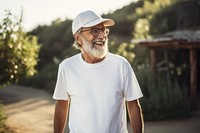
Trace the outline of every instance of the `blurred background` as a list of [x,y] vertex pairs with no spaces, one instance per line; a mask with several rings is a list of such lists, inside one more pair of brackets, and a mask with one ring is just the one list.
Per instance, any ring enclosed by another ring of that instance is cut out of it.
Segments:
[[[200,68],[200,0],[142,0],[106,1],[102,0],[101,2],[94,1],[88,1],[85,3],[75,0],[69,3],[63,0],[57,1],[36,0],[32,3],[29,1],[22,0],[18,2],[10,0],[0,0],[0,15],[1,19],[0,24],[0,89],[5,90],[11,85],[36,88],[44,91],[52,95],[53,93],[57,76],[58,65],[64,59],[72,56],[79,52],[72,47],[73,39],[71,28],[72,19],[81,11],[87,9],[91,9],[96,11],[106,18],[112,18],[116,22],[115,26],[111,28],[111,32],[109,36],[109,51],[123,56],[130,62],[135,72],[144,95],[141,101],[145,121],[153,121],[173,119],[183,119],[188,118],[200,110],[199,106]],[[3,110],[4,101],[1,101],[0,122],[2,128],[6,120]],[[2,90],[0,101],[4,95]]]

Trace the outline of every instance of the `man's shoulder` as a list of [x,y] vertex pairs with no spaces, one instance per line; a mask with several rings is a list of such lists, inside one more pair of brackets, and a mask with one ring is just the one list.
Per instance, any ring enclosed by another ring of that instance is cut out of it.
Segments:
[[64,67],[69,65],[73,65],[73,64],[77,63],[80,58],[80,54],[75,54],[77,55],[74,55],[70,57],[63,60],[59,65],[60,67]]
[[127,59],[120,55],[115,54],[111,53],[108,54],[109,58],[113,61],[120,62],[128,62]]

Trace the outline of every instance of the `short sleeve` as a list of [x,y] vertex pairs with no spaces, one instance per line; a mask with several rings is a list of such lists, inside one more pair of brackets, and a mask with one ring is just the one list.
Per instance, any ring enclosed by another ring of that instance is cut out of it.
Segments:
[[124,96],[126,101],[131,101],[142,97],[143,95],[138,82],[134,72],[130,64],[129,63],[125,65],[126,67],[125,66],[126,71],[124,79]]
[[68,96],[67,89],[67,82],[66,73],[63,67],[62,68],[60,64],[59,66],[57,78],[56,84],[53,96],[53,99],[58,100],[68,100],[69,94]]

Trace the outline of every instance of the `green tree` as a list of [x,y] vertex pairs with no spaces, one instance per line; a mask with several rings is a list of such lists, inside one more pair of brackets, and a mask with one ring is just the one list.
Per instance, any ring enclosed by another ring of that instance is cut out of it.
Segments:
[[35,66],[37,65],[38,57],[38,53],[40,49],[40,47],[35,36],[29,35],[25,32],[24,31],[22,25],[22,21],[23,11],[21,14],[20,20],[13,16],[10,11],[6,11],[6,16],[0,24],[0,64],[1,62],[0,69],[0,88],[1,88],[11,83],[16,83],[21,77],[34,75],[36,72]]
[[45,67],[49,64],[50,64],[54,63],[54,59],[58,59],[61,60],[65,58],[67,57],[65,56],[70,56],[74,54],[74,50],[72,49],[71,49],[73,42],[73,38],[71,29],[71,25],[72,21],[68,19],[64,20],[66,21],[62,21],[59,19],[55,19],[50,26],[45,25],[41,26],[38,26],[37,28],[30,32],[30,34],[35,35],[39,37],[38,42],[42,44],[42,46],[39,55],[40,61],[38,65],[38,69],[39,71],[44,67]]

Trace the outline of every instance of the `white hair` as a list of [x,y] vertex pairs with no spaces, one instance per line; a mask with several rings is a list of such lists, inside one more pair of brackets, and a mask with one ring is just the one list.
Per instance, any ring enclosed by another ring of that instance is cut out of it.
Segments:
[[81,44],[80,44],[76,41],[76,37],[80,35],[81,31],[81,29],[79,29],[74,35],[75,40],[73,44],[71,45],[76,49],[82,50],[82,48]]

